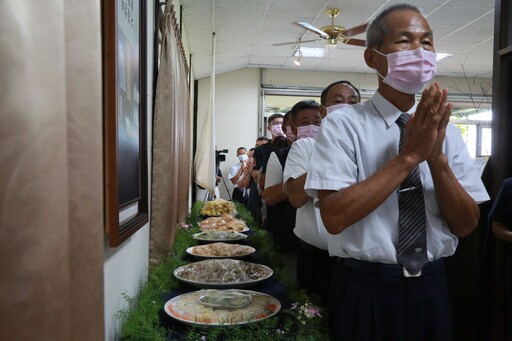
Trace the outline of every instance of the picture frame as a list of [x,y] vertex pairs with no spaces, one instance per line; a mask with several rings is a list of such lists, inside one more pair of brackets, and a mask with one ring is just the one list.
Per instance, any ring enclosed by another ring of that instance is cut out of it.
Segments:
[[147,118],[146,107],[146,29],[146,2],[142,0],[104,0],[102,4],[103,13],[104,117],[104,135],[105,171],[104,175],[105,199],[105,229],[109,236],[109,247],[117,247],[148,222],[149,211],[148,194]]

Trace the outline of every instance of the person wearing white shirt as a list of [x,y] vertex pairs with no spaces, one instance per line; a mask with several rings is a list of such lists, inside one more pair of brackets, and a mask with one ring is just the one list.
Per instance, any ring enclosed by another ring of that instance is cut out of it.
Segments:
[[297,135],[297,140],[293,143],[287,158],[283,176],[284,180],[283,189],[287,194],[291,204],[297,209],[294,232],[299,240],[298,246],[297,267],[296,275],[300,285],[309,292],[317,294],[320,298],[320,302],[323,306],[327,306],[331,277],[336,259],[328,254],[328,242],[330,236],[323,225],[318,207],[314,207],[313,198],[307,195],[304,190],[304,185],[310,165],[310,160],[314,145],[317,129],[321,122],[321,112],[328,112],[333,106],[338,107],[358,103],[360,99],[358,89],[349,82],[343,80],[332,83],[322,91],[320,111],[292,111],[292,122],[293,134]]
[[251,178],[249,186],[249,195],[247,199],[247,207],[250,212],[254,218],[256,225],[262,227],[262,201],[260,197],[260,191],[258,187],[258,182],[260,171],[254,169],[256,166],[256,158],[255,156],[256,148],[264,144],[268,143],[268,137],[260,136],[256,141],[255,148],[250,157],[251,161],[250,165],[251,173],[250,172]]
[[261,145],[256,148],[254,153],[255,163],[252,173],[253,177],[257,182],[261,201],[261,215],[257,214],[254,217],[259,221],[264,228],[266,224],[266,211],[267,213],[266,203],[262,193],[264,189],[265,179],[266,165],[271,152],[278,147],[281,147],[281,143],[285,142],[286,138],[282,128],[284,116],[280,113],[274,113],[268,117],[267,124],[268,122],[267,129],[272,135],[272,139]]
[[[380,86],[370,101],[332,112],[324,121],[317,137],[305,186],[307,193],[318,198],[322,219],[327,230],[335,235],[336,243],[329,243],[329,251],[339,258],[334,271],[329,304],[329,325],[333,340],[452,340],[451,309],[443,260],[455,252],[458,238],[466,236],[477,227],[480,212],[477,204],[489,199],[458,129],[449,123],[452,105],[447,102],[448,90],[440,88],[437,83],[424,90],[418,104],[414,97],[435,74],[435,52],[432,32],[426,20],[415,6],[407,4],[391,5],[374,18],[367,31],[367,47],[363,56],[368,66],[376,70]],[[415,248],[414,252],[425,254],[428,261],[419,272],[412,272],[398,261],[397,247],[399,230],[399,191],[401,184],[415,168],[419,167],[424,204],[415,208],[418,214],[425,212],[426,248]],[[403,146],[399,152],[400,128],[396,122],[403,113],[414,113],[406,125]]]
[[233,201],[237,201],[244,204],[246,202],[244,194],[245,189],[239,187],[239,182],[241,183],[244,177],[249,175],[247,167],[247,161],[248,157],[246,148],[240,146],[237,150],[237,157],[239,160],[239,162],[231,167],[229,173],[228,178],[234,186],[232,196]]
[[323,119],[327,114],[347,105],[357,104],[361,102],[361,97],[359,89],[350,82],[346,80],[340,80],[334,82],[330,84],[321,92],[321,98],[320,113]]
[[[286,147],[276,148],[270,154],[265,170],[264,188],[262,192],[262,197],[266,200],[267,210],[265,227],[272,235],[276,250],[280,252],[281,259],[288,263],[284,266],[292,267],[296,267],[296,261],[297,239],[293,233],[293,229],[295,225],[295,220],[296,210],[290,203],[286,194],[283,190],[283,172],[287,156],[290,149],[289,144]],[[290,120],[291,112],[284,115],[283,126],[286,126]]]

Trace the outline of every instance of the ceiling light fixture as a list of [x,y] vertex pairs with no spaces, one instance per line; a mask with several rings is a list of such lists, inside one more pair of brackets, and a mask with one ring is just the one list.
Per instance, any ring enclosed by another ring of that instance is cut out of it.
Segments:
[[438,63],[453,56],[453,54],[443,53],[437,53],[436,56],[436,62]]
[[295,65],[299,66],[301,65],[300,61],[303,55],[301,50],[299,45],[299,47],[296,48],[293,54],[293,56],[295,59],[294,61]]
[[325,55],[325,51],[324,48],[308,47],[300,47],[300,51],[302,52],[302,56],[304,57],[319,58],[323,57]]

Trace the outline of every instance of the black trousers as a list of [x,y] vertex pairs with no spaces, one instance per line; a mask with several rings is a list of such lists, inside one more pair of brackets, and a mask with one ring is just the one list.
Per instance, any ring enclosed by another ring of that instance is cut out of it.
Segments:
[[245,205],[246,203],[246,198],[245,198],[242,190],[241,190],[237,187],[236,187],[233,189],[232,198],[233,201],[237,201]]
[[[388,273],[389,265],[385,265],[382,272],[378,263],[361,262],[362,266],[350,266],[339,259],[334,270],[329,303],[329,326],[332,338],[336,341],[382,340],[399,341],[431,341],[452,340],[452,320],[451,307],[444,268],[444,264],[440,264],[442,271],[436,271],[414,278],[407,278],[400,275],[400,271],[392,271]],[[376,264],[374,272],[374,267],[368,265]],[[400,270],[398,266],[393,270]]]
[[327,251],[318,248],[305,242],[298,238],[297,267],[296,275],[300,286],[308,292],[318,295],[322,306],[327,307],[333,270],[336,263],[336,257],[330,257]]

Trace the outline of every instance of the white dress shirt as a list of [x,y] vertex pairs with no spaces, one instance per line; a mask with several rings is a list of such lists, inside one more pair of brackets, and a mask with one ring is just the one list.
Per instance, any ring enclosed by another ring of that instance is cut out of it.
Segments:
[[[240,162],[236,163],[238,164],[233,165],[230,169],[228,176],[229,181],[230,180],[237,175],[242,166],[242,163]],[[244,173],[242,172],[238,180],[239,180],[243,179],[244,175]],[[238,187],[238,183],[236,183],[232,185],[234,186],[232,187],[236,188]],[[243,190],[242,188],[241,190]]]
[[275,152],[272,152],[269,157],[266,168],[265,179],[265,189],[283,183],[283,169],[278,157]]
[[[294,232],[296,236],[305,242],[323,250],[328,250],[328,245],[327,240],[330,235],[325,228],[321,220],[319,208],[314,207],[313,198],[309,198],[309,200],[301,207],[296,210],[296,222]],[[310,161],[315,142],[314,138],[303,138],[295,141],[292,145],[287,158],[285,168],[283,175],[283,189],[287,194],[287,186],[286,182],[290,179],[296,179],[309,171]]]
[[[306,191],[309,195],[317,197],[317,190],[339,190],[363,181],[375,173],[398,154],[399,128],[395,122],[402,112],[377,92],[372,99],[364,103],[343,108],[332,113],[325,118],[317,137],[305,186]],[[398,198],[395,192],[377,208],[367,216],[333,237],[329,241],[329,252],[334,256],[393,264],[397,263],[395,245],[398,239]],[[436,198],[432,176],[426,162],[421,162],[419,166],[425,201],[428,257],[430,261],[452,255],[456,250],[458,238],[452,234],[447,223],[441,215]],[[458,129],[450,123],[447,128],[443,149],[452,170],[460,184],[477,203],[490,200]]]

